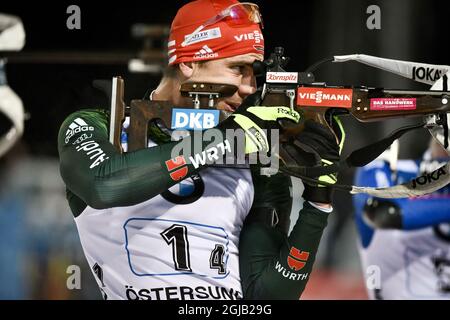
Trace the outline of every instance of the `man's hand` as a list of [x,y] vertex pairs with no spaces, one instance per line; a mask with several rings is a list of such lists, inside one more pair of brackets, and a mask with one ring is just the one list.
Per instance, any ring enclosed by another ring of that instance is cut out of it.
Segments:
[[300,119],[300,114],[296,111],[292,110],[288,107],[282,106],[257,106],[258,101],[253,101],[260,96],[258,92],[247,98],[239,108],[224,121],[218,125],[218,128],[223,130],[230,129],[242,129],[245,133],[245,153],[247,154],[255,152],[268,152],[270,149],[270,141],[268,135],[271,129],[279,129],[281,128],[278,121],[282,119],[287,119],[292,121],[298,123]]
[[[280,149],[280,154],[283,166],[290,170],[295,170],[295,166],[327,166],[340,161],[340,153],[342,149],[345,136],[342,125],[337,117],[333,117],[333,128],[340,142],[338,145],[336,137],[330,129],[318,123],[311,120],[306,120],[304,130],[297,136],[292,138],[286,143],[281,144]],[[329,186],[315,185],[305,182],[305,190],[303,194],[304,199],[321,204],[330,204],[332,196],[332,187]],[[331,174],[319,177],[319,181],[335,184],[337,180],[337,174]]]

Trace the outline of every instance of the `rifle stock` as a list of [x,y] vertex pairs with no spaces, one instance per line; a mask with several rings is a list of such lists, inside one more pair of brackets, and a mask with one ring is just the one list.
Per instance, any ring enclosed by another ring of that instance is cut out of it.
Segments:
[[[265,62],[255,62],[253,66],[255,74],[264,69],[265,81],[260,106],[289,106],[302,114],[301,120],[311,119],[327,127],[334,133],[331,124],[332,115],[350,115],[362,122],[368,122],[407,117],[428,117],[427,122],[399,129],[386,138],[357,151],[361,156],[362,151],[372,148],[371,153],[358,163],[368,162],[373,157],[405,132],[419,127],[435,128],[439,125],[444,128],[443,140],[446,145],[448,141],[447,113],[450,113],[450,92],[445,91],[423,91],[391,90],[380,88],[356,87],[351,86],[331,87],[323,83],[315,83],[313,74],[309,72],[298,73],[286,72],[282,69],[289,59],[283,56],[283,49],[278,47]],[[111,107],[110,141],[122,152],[120,137],[125,116],[130,116],[129,139],[129,152],[147,147],[149,122],[155,119],[161,119],[167,128],[171,128],[172,113],[173,105],[166,101],[133,100],[130,107],[126,106],[123,100],[124,86],[122,78],[117,77],[113,84],[113,91]],[[224,84],[202,83],[186,83],[180,89],[182,96],[191,97],[195,108],[200,108],[200,100],[207,101],[210,108],[214,105],[213,100],[234,94],[237,88]],[[360,188],[352,186],[334,185],[334,187],[353,193],[365,193],[383,197],[405,197],[429,193],[438,189],[440,185],[428,185],[417,191],[414,182],[405,184],[386,188]],[[281,139],[286,139],[301,132],[304,126],[304,120],[297,124],[283,120]],[[289,174],[304,179],[338,171],[342,168],[340,163],[335,166],[303,168],[309,170],[315,169],[316,174],[307,175],[295,172]],[[343,163],[347,166],[357,166],[351,154]],[[448,183],[450,176],[446,173],[439,183]],[[220,121],[225,118],[221,113]],[[323,184],[316,180],[312,179],[316,183]],[[447,163],[445,171],[450,167]]]
[[[328,127],[327,113],[337,113],[340,115],[350,115],[362,122],[372,122],[398,118],[413,117],[419,117],[450,112],[450,92],[415,91],[399,90],[391,90],[379,88],[337,87],[318,86],[308,87],[301,86],[297,88],[296,99],[297,102],[294,109],[303,115],[302,120],[311,119]],[[333,105],[331,100],[326,106],[323,102],[318,102],[319,92],[321,96],[330,97],[326,90],[332,90],[333,93],[335,89],[342,90],[347,90],[349,98],[349,102],[345,107],[342,103]],[[265,106],[289,106],[290,102],[285,93],[286,89],[282,92],[278,91],[271,91],[266,94],[261,104]],[[309,95],[309,100],[298,98],[302,88],[308,88],[313,93]],[[286,129],[292,130],[292,126],[287,122],[282,123]],[[301,123],[295,127],[303,127]]]
[[109,141],[117,148],[120,153],[124,152],[121,145],[121,135],[122,125],[125,118],[125,112],[126,106],[124,102],[124,80],[120,77],[114,77],[112,83],[111,107],[110,112],[110,120]]
[[[130,120],[129,127],[125,129],[128,134],[128,151],[135,151],[141,149],[146,148],[148,144],[148,133],[150,122],[157,119],[162,121],[161,125],[167,128],[171,128],[173,104],[168,101],[162,101],[140,100],[136,99],[131,101],[130,106],[126,106],[124,99],[124,80],[119,76],[113,78],[112,85],[109,140],[117,149],[121,153],[124,151],[121,143],[121,136],[125,117],[128,115]],[[239,89],[234,85],[206,83],[186,83],[181,86],[180,91],[183,96],[192,98],[194,107],[200,106],[200,101],[208,103],[209,107],[214,105],[214,99],[232,95]],[[177,106],[178,109],[191,109],[193,106]],[[226,117],[222,112],[218,121],[223,121]]]
[[[450,112],[450,92],[415,91],[376,89],[369,89],[353,88],[353,101],[350,113],[357,119],[362,122],[366,122],[377,121],[402,117],[411,117],[424,116],[439,113],[445,113]],[[394,109],[380,110],[371,105],[371,99],[410,99],[408,101],[414,102],[413,106],[405,108],[398,108]]]

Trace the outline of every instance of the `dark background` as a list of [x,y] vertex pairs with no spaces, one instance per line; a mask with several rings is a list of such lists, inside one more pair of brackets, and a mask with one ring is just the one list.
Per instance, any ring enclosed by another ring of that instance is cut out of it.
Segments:
[[[58,172],[57,149],[57,135],[59,127],[67,115],[80,108],[97,107],[109,108],[109,101],[101,92],[92,88],[91,84],[94,79],[107,79],[120,74],[125,80],[125,101],[142,97],[147,89],[157,87],[161,74],[129,73],[126,59],[120,58],[112,63],[111,56],[137,55],[144,42],[131,36],[131,26],[136,23],[157,24],[170,24],[177,11],[186,1],[123,1],[114,3],[103,1],[41,1],[37,2],[0,0],[0,12],[17,15],[22,19],[26,33],[26,46],[17,56],[10,55],[6,67],[9,84],[21,98],[29,118],[26,122],[24,136],[14,149],[0,159],[0,173],[10,172],[10,180],[0,177],[0,231],[4,247],[0,251],[0,260],[10,268],[0,268],[1,298],[101,298],[83,256],[73,221],[65,200],[64,187]],[[303,71],[318,60],[335,55],[361,53],[388,58],[435,64],[450,64],[447,46],[448,38],[448,7],[444,1],[380,0],[334,0],[294,1],[279,0],[275,1],[254,1],[260,5],[265,27],[264,32],[267,56],[275,46],[283,46],[290,59],[288,71]],[[363,85],[389,88],[424,89],[429,87],[355,62],[341,64],[327,64],[315,72],[315,79],[335,85]],[[326,230],[330,234],[325,241],[323,264],[336,270],[337,266],[347,266],[350,260],[357,261],[355,236],[345,238],[353,226],[348,227],[351,214],[351,196],[344,193],[335,193],[335,222]],[[347,136],[344,154],[383,137],[396,128],[419,120],[415,119],[399,119],[367,124],[362,124],[347,116],[344,120]],[[430,137],[424,130],[401,138],[400,157],[419,158],[426,148]],[[71,264],[81,265],[83,270],[83,290],[68,292],[65,283],[67,276],[66,267]],[[329,278],[323,278],[326,293],[315,298],[361,298],[365,295],[346,294],[338,284],[329,285]],[[81,10],[81,30],[70,30],[66,28],[67,6],[77,4]],[[378,5],[381,10],[381,30],[369,30],[365,24],[369,16],[366,12],[368,5]],[[353,170],[340,173],[340,182],[350,184],[353,178]],[[97,63],[82,62],[83,56],[95,52]],[[164,44],[156,42],[154,46],[158,52],[163,52]],[[0,115],[0,134],[7,129]],[[51,57],[56,54],[67,63],[53,61]],[[335,245],[340,234],[345,237],[340,247]],[[354,271],[359,285],[363,288],[359,273]],[[314,289],[320,287],[309,284]]]
[[[440,64],[450,63],[446,48],[447,7],[443,1],[416,1],[398,0],[382,1],[318,0],[305,2],[280,1],[254,1],[260,5],[265,25],[264,31],[267,53],[279,45],[285,47],[286,53],[292,59],[287,69],[298,71],[325,57],[342,54],[361,53],[397,59]],[[131,26],[136,23],[161,24],[170,24],[178,8],[187,1],[166,0],[158,2],[121,1],[116,3],[85,1],[78,2],[58,1],[27,2],[23,1],[1,2],[0,11],[17,15],[22,18],[27,36],[23,53],[44,52],[102,52],[106,54],[126,52],[137,52],[142,46],[142,41],[131,38]],[[110,104],[103,95],[91,88],[92,80],[122,75],[126,82],[126,100],[142,97],[146,90],[157,85],[160,75],[128,73],[127,64],[84,64],[20,63],[10,59],[7,68],[9,84],[20,95],[31,118],[27,121],[23,140],[32,154],[57,156],[56,139],[58,127],[68,114],[82,107],[105,106]],[[327,64],[316,72],[316,79],[333,84],[359,84],[397,88],[420,88],[419,84],[353,62],[339,65]],[[348,119],[348,131],[352,130],[348,145],[361,144],[397,126],[400,122],[380,124],[359,125]],[[81,12],[81,30],[69,30],[66,26],[67,17],[66,8],[72,4],[80,5]],[[381,10],[381,30],[369,30],[366,26],[367,6],[377,4]],[[423,150],[419,148],[409,148],[409,141],[416,141],[416,138],[405,139],[401,152],[402,156],[419,156]],[[426,141],[423,134],[416,134],[419,140]],[[366,136],[369,131],[375,134]]]

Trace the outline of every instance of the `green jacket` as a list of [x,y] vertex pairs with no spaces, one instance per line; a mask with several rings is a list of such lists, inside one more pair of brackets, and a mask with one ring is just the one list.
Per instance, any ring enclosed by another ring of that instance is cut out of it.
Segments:
[[[133,205],[147,200],[165,191],[178,182],[172,179],[165,162],[171,159],[171,151],[179,142],[159,141],[158,146],[121,154],[116,149],[108,140],[109,116],[106,111],[89,109],[73,113],[62,123],[58,137],[58,148],[60,159],[60,172],[65,183],[68,202],[75,217],[81,214],[87,206],[99,209]],[[309,278],[322,233],[327,224],[328,214],[305,202],[292,231],[288,236],[292,205],[291,178],[281,173],[268,177],[259,174],[259,170],[251,168],[255,194],[252,207],[247,217],[241,232],[239,246],[240,270],[244,299],[298,299],[303,291]],[[186,177],[202,170],[189,164]]]

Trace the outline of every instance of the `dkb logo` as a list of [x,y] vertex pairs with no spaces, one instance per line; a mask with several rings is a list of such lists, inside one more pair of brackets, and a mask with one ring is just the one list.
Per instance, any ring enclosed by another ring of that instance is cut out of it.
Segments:
[[214,127],[218,124],[219,120],[219,110],[193,109],[180,109],[174,108],[172,111],[172,129],[177,129],[198,130],[209,129]]

